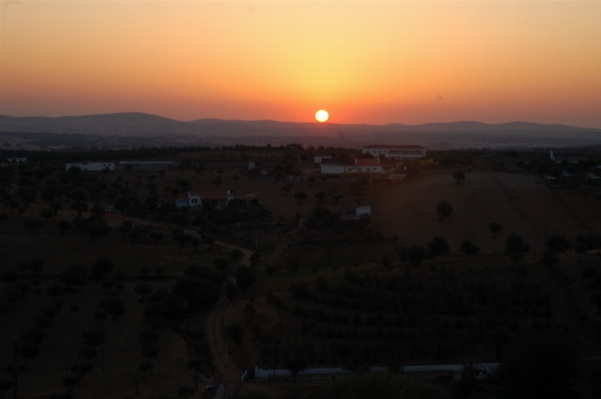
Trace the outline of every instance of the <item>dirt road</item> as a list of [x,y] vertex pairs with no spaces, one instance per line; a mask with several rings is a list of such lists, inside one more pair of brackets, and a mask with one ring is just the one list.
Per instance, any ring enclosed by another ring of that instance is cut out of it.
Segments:
[[[209,313],[205,320],[205,332],[213,357],[213,362],[218,374],[215,379],[217,385],[225,383],[225,392],[224,396],[226,398],[235,392],[237,385],[241,380],[244,370],[236,364],[228,353],[228,344],[226,336],[226,326],[228,323],[228,312],[230,305],[229,300],[223,293],[214,310]],[[243,252],[243,256],[240,267],[248,267],[250,264],[250,258],[252,254],[250,250],[218,241],[214,244],[234,250],[238,249]]]

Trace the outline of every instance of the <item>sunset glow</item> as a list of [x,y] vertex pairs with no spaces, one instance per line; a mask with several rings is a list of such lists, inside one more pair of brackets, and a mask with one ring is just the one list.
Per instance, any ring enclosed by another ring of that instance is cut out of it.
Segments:
[[466,120],[494,123],[520,120],[594,127],[601,127],[601,3],[597,1],[435,1],[271,1],[249,2],[225,1],[123,1],[70,1],[2,2],[0,22],[0,114],[23,116],[52,116],[134,111],[152,113],[181,120],[212,118],[255,120],[263,119],[304,122],[312,121],[316,103],[336,114],[336,123],[419,123]]

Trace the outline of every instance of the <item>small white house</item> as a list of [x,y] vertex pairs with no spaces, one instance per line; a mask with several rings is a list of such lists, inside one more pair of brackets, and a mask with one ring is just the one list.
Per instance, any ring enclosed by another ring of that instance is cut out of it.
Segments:
[[364,206],[356,208],[356,215],[357,219],[359,219],[364,215],[370,216],[371,214],[372,207],[370,206]]
[[425,148],[418,145],[369,145],[362,148],[362,154],[370,154],[376,158],[383,156],[387,159],[406,160],[425,158],[426,154]]
[[115,164],[106,162],[98,162],[94,163],[90,162],[85,164],[81,163],[66,163],[66,169],[67,171],[73,168],[77,168],[83,171],[98,172],[105,170],[114,171],[115,169]]
[[210,205],[216,209],[224,209],[235,197],[229,189],[228,190],[204,192],[194,191],[189,191],[186,197],[178,199],[174,202],[177,208],[188,207],[194,208],[203,206],[203,203]]

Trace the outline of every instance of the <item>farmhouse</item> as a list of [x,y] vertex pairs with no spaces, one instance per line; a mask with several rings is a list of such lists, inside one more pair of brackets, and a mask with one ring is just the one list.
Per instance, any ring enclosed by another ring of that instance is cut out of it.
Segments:
[[105,170],[114,171],[115,169],[115,164],[107,162],[98,162],[94,163],[90,162],[85,164],[81,163],[66,163],[66,169],[67,171],[74,167],[83,171],[98,172]]
[[366,159],[356,158],[353,160],[333,160],[323,159],[321,163],[321,174],[333,174],[356,173],[382,173],[383,171],[382,166],[378,159]]
[[362,148],[362,154],[370,154],[376,158],[382,156],[387,159],[404,160],[422,159],[426,157],[425,148],[418,145],[369,145]]
[[223,209],[235,198],[230,189],[226,190],[220,191],[208,191],[204,192],[196,191],[189,191],[186,197],[178,199],[174,202],[177,208],[188,207],[194,208],[203,206],[203,203],[217,209]]

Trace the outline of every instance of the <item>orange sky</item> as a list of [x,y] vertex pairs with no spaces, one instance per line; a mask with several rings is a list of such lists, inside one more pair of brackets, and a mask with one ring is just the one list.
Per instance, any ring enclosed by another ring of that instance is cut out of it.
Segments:
[[329,110],[331,123],[421,123],[442,121],[475,120],[492,123],[520,120],[545,123],[558,123],[601,128],[601,1],[479,1],[34,1],[3,1],[0,10],[0,114],[57,116],[132,111],[147,112],[183,120],[206,118],[312,121],[317,109]]

